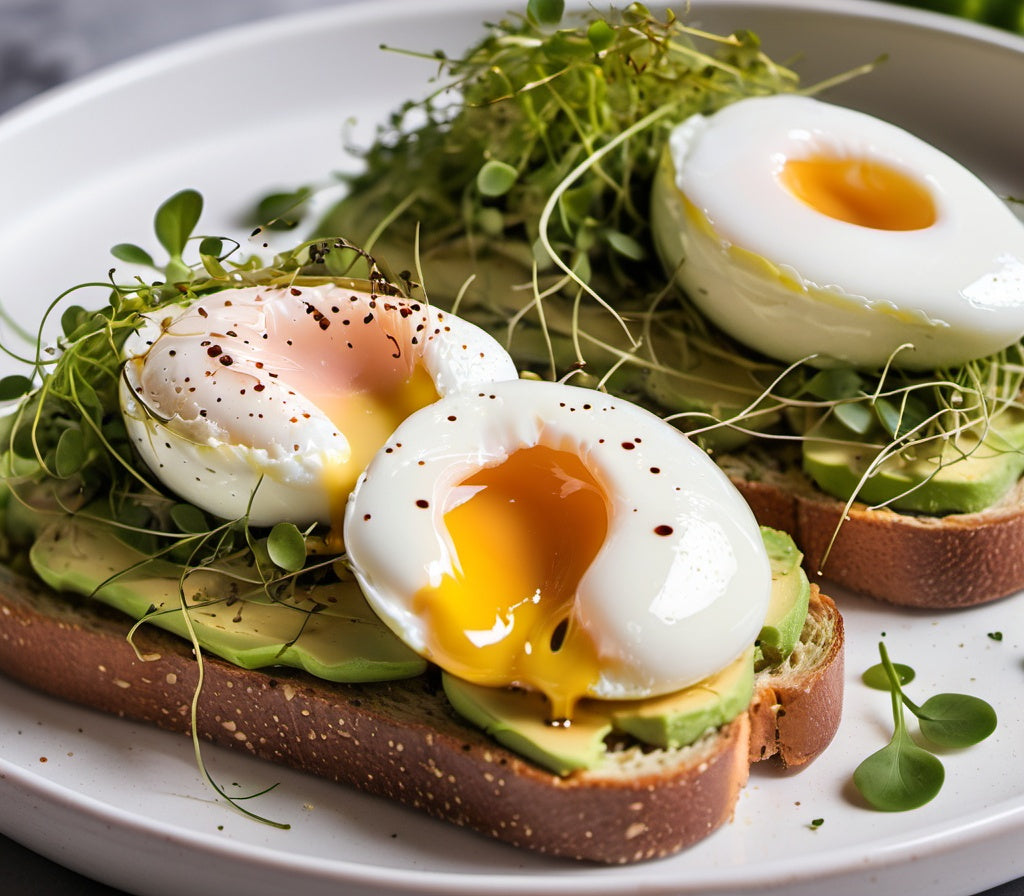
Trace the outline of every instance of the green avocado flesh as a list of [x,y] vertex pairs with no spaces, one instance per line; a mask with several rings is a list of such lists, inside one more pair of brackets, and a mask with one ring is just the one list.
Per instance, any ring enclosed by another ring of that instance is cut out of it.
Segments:
[[541,694],[520,689],[483,687],[444,673],[443,686],[454,710],[505,746],[558,775],[594,768],[605,760],[608,736],[619,733],[656,748],[679,748],[693,743],[708,731],[729,722],[748,707],[753,693],[755,656],[758,652],[773,665],[787,657],[799,639],[807,612],[810,588],[800,564],[802,557],[787,534],[762,527],[762,533],[772,569],[772,594],[756,650],[753,646],[726,669],[682,691],[646,700],[614,701],[583,699],[577,706],[570,725],[560,726],[549,723],[547,699]]
[[[805,471],[821,489],[844,500],[854,493],[859,501],[872,505],[884,504],[897,510],[933,514],[978,512],[992,506],[1008,492],[1024,473],[1024,413],[1008,411],[1001,415],[981,442],[976,432],[966,432],[957,441],[943,440],[934,450],[919,448],[914,456],[897,455],[888,460],[868,479],[861,481],[876,452],[868,448],[832,442],[826,438],[806,441],[803,446],[803,463]],[[840,440],[850,438],[844,431],[823,430],[822,435]]]
[[759,656],[757,662],[758,668],[778,665],[790,655],[799,641],[808,610],[810,595],[810,585],[801,565],[802,555],[788,534],[762,526],[761,533],[767,551],[772,572],[772,584],[771,597],[764,624],[756,643]]
[[30,551],[30,562],[37,575],[53,589],[87,595],[138,619],[186,638],[190,637],[181,605],[186,600],[195,637],[204,650],[246,669],[283,665],[303,669],[318,677],[339,682],[381,681],[411,677],[422,673],[427,665],[376,618],[355,582],[334,582],[305,589],[300,586],[292,596],[272,599],[260,584],[213,570],[195,570],[188,573],[179,565],[153,560],[123,543],[107,525],[68,516],[41,529]]

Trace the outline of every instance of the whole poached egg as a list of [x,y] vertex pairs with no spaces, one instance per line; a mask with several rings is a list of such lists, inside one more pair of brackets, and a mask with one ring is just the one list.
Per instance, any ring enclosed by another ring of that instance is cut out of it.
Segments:
[[252,286],[223,290],[150,315],[126,342],[120,396],[127,431],[145,462],[171,491],[218,517],[235,520],[247,515],[251,526],[340,521],[349,491],[371,458],[404,417],[450,392],[518,375],[506,351],[488,334],[462,319],[411,299],[377,294],[329,282],[309,286]]
[[753,644],[765,620],[772,575],[760,532],[749,506],[710,458],[675,428],[640,407],[598,391],[548,382],[519,379],[451,395],[407,417],[372,461],[350,497],[343,533],[351,566],[372,608],[410,647],[454,675],[484,686],[520,686],[546,695],[553,720],[570,718],[578,698],[626,699],[677,692],[724,669]]
[[821,363],[839,362],[873,368],[890,362],[908,369],[937,369],[993,354],[1017,342],[1024,333],[1024,224],[974,174],[944,153],[902,129],[866,114],[794,94],[742,99],[710,115],[694,115],[673,129],[652,195],[652,227],[659,254],[693,303],[717,326],[746,345],[789,364],[814,355]]

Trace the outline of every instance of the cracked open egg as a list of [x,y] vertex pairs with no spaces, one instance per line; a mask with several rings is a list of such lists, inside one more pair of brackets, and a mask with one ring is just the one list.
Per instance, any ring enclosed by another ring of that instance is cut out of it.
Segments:
[[141,456],[167,489],[224,520],[247,517],[251,524],[339,522],[350,489],[370,459],[407,415],[456,390],[517,377],[514,363],[494,339],[468,322],[412,299],[376,294],[334,283],[314,285],[256,286],[228,289],[153,314],[126,340],[120,398],[128,433]]
[[936,369],[990,355],[1017,342],[1024,331],[1024,227],[1004,201],[961,164],[909,132],[865,114],[802,96],[781,95],[740,100],[710,115],[689,117],[672,132],[652,194],[652,228],[659,255],[693,303],[716,325],[744,344],[786,363],[810,357],[868,367],[893,363],[911,369]]
[[348,500],[344,532],[350,565],[375,613],[412,648],[458,678],[486,686],[517,685],[546,695],[554,718],[570,718],[576,701],[585,696],[609,699],[647,697],[676,691],[722,670],[753,643],[764,621],[772,577],[759,529],[747,504],[709,457],[668,423],[635,405],[597,391],[549,382],[518,380],[452,394],[406,418],[373,459]]

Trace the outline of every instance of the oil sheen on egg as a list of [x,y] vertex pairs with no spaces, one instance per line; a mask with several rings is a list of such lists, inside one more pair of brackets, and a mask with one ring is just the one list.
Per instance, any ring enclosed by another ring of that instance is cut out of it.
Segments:
[[553,718],[569,718],[579,697],[634,698],[673,692],[721,670],[752,644],[763,623],[770,592],[770,570],[759,529],[748,506],[717,466],[675,428],[635,405],[590,389],[522,379],[446,397],[406,419],[371,463],[348,501],[344,534],[350,563],[373,609],[409,646],[454,675],[485,686],[518,685],[546,694]]
[[1018,341],[1024,331],[1024,225],[976,176],[941,151],[899,128],[868,115],[805,97],[784,95],[741,100],[709,116],[692,116],[672,132],[652,196],[652,225],[659,254],[692,301],[716,324],[739,341],[776,359],[793,363],[811,355],[864,367],[881,366],[894,356],[894,365],[912,369],[936,369],[992,354]]
[[202,297],[195,302],[151,315],[126,342],[120,401],[128,432],[142,457],[168,490],[221,518],[236,519],[248,513],[250,524],[340,522],[349,491],[375,452],[406,416],[454,390],[518,376],[514,364],[497,342],[468,322],[413,300],[374,295],[335,284],[307,286],[236,288]]

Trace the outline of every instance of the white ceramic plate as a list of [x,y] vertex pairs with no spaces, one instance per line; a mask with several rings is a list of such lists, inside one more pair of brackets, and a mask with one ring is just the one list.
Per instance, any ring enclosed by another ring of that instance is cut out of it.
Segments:
[[[974,892],[1024,874],[1024,699],[1024,630],[1021,597],[955,614],[908,612],[842,596],[849,633],[847,703],[838,739],[824,757],[797,776],[755,770],[731,825],[675,859],[627,868],[579,867],[518,852],[349,790],[211,749],[205,755],[217,778],[237,793],[281,783],[256,806],[262,814],[292,824],[286,832],[245,820],[214,799],[197,774],[189,740],[71,707],[0,680],[0,831],[63,864],[118,887],[145,894],[409,893],[465,894],[752,893]],[[480,22],[502,14],[506,1],[373,3],[235,30],[115,68],[37,101],[0,120],[0,168],[4,181],[0,231],[0,298],[8,312],[30,324],[65,286],[106,276],[110,246],[123,240],[155,245],[149,234],[153,209],[174,190],[193,185],[207,197],[204,232],[242,234],[240,217],[253,198],[271,188],[319,180],[345,163],[341,131],[350,118],[362,139],[397,102],[424,89],[432,65],[379,51],[381,41],[400,47],[457,50],[478,36]],[[695,0],[693,19],[713,30],[754,29],[775,57],[795,60],[808,81],[889,54],[881,69],[835,93],[835,98],[895,120],[960,156],[999,189],[1024,196],[1024,123],[1017,93],[1024,78],[1024,40],[953,20],[856,0],[829,3]],[[888,697],[859,683],[883,632],[894,659],[917,668],[914,697],[945,690],[974,692],[996,705],[1001,727],[984,745],[945,755],[948,782],[932,804],[909,814],[881,814],[862,808],[850,786],[851,771],[891,732]]]

